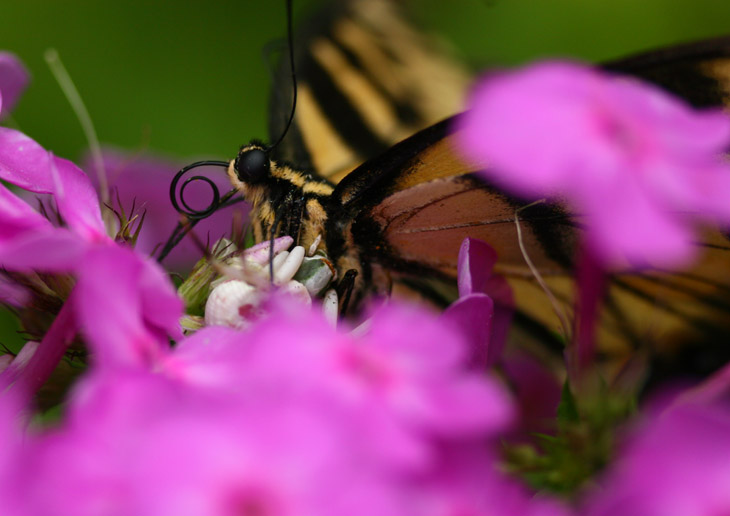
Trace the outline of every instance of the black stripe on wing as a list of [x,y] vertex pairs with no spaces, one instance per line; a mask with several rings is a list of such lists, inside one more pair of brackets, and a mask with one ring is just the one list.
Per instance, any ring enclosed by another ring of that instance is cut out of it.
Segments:
[[722,37],[679,45],[647,52],[626,58],[603,63],[602,68],[611,71],[632,75],[656,84],[669,91],[683,98],[696,107],[705,107],[722,106],[728,102],[728,83],[730,79],[730,73],[718,74],[718,66],[723,67],[730,71],[730,37]]

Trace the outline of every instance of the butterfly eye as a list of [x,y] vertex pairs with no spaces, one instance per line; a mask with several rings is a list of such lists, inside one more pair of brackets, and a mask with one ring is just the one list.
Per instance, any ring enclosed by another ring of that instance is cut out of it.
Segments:
[[261,149],[254,148],[246,150],[240,152],[235,161],[234,166],[240,181],[248,183],[254,183],[262,181],[267,177],[269,171],[270,163],[267,153]]

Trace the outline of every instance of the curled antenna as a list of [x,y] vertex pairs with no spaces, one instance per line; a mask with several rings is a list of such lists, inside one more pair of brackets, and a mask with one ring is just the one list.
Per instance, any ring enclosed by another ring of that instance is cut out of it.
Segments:
[[[234,188],[222,196],[215,182],[209,178],[201,175],[196,175],[185,178],[178,190],[180,182],[186,174],[195,168],[205,166],[213,166],[228,167],[229,163],[224,161],[210,160],[197,162],[184,167],[176,173],[170,185],[170,199],[174,209],[187,219],[178,223],[157,257],[157,262],[162,262],[169,253],[198,222],[208,217],[221,208],[242,200],[243,199],[230,200],[237,192]],[[193,208],[185,198],[186,188],[192,183],[201,181],[210,187],[212,195],[212,200],[204,209]]]
[[291,76],[292,80],[293,95],[291,111],[288,121],[282,133],[276,141],[276,142],[268,147],[268,151],[270,151],[279,145],[287,133],[292,124],[294,119],[297,100],[297,81],[294,62],[293,39],[293,25],[292,4],[292,0],[286,0],[287,20],[287,38]]
[[[178,190],[178,185],[185,175],[193,169],[204,166],[217,166],[228,167],[228,162],[211,160],[197,162],[184,167],[175,175],[170,185],[170,199],[175,210],[193,220],[203,219],[208,217],[220,207],[221,199],[220,193],[215,182],[206,176],[196,175],[186,178]],[[211,188],[212,196],[211,202],[204,209],[198,209],[191,207],[185,198],[185,191],[188,186],[196,182],[202,182],[206,184]]]

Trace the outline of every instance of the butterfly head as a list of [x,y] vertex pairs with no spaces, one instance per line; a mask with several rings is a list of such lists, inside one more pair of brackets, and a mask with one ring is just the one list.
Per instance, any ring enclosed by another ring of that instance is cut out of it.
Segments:
[[231,163],[229,167],[228,174],[234,186],[240,190],[245,190],[253,186],[262,184],[266,182],[270,176],[272,165],[269,155],[268,149],[262,145],[257,143],[252,143],[241,148],[237,156]]

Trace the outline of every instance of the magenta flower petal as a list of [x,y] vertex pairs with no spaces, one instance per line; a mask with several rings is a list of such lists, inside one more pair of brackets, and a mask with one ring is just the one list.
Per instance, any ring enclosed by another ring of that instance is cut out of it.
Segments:
[[18,197],[6,187],[0,183],[0,242],[5,242],[10,241],[29,232],[38,231],[46,231],[53,228],[50,222],[44,217],[38,213],[29,205]]
[[487,282],[492,275],[492,270],[497,261],[497,254],[491,246],[481,240],[470,238],[466,238],[462,243],[459,253],[458,260],[458,285],[460,298],[473,293],[486,293]]
[[4,186],[0,184],[0,265],[9,270],[28,272],[34,270],[63,271],[75,269],[87,246],[78,236],[67,229],[53,227],[50,222]]
[[616,77],[597,70],[566,62],[547,62],[534,65],[517,72],[497,74],[484,80],[475,90],[472,110],[458,120],[459,147],[467,157],[490,165],[485,172],[492,181],[524,197],[560,199],[582,217],[599,260],[611,266],[640,268],[647,266],[676,267],[685,265],[692,256],[693,229],[697,221],[730,225],[730,166],[719,158],[730,143],[730,119],[719,110],[695,111],[683,102],[654,86],[633,79]]
[[101,216],[99,201],[96,191],[86,175],[82,170],[70,161],[61,158],[53,157],[51,169],[53,174],[54,184],[53,193],[60,213],[67,224],[83,237],[89,240],[103,240],[107,238]]
[[103,238],[105,234],[96,193],[85,174],[71,162],[51,155],[36,142],[22,133],[11,129],[0,127],[0,178],[32,192],[39,193],[53,194],[60,213],[66,222],[83,237],[90,239]]
[[730,459],[730,413],[725,406],[682,406],[660,415],[640,428],[605,476],[601,486],[587,501],[587,509],[583,513],[592,516],[621,514],[626,516],[705,515],[727,514],[730,510]]
[[64,272],[78,269],[88,245],[75,234],[64,228],[52,228],[47,231],[29,232],[8,242],[0,243],[0,263],[5,269],[21,272],[31,272],[35,270]]
[[169,346],[166,335],[179,335],[178,320],[182,313],[182,303],[164,277],[164,273],[130,250],[117,246],[103,245],[90,250],[84,257],[83,266],[79,271],[76,304],[82,329],[95,353],[97,363],[107,366],[128,366],[148,368],[158,363],[168,352]]
[[[466,238],[462,243],[458,259],[458,283],[460,299],[447,310],[445,316],[459,321],[468,332],[472,351],[478,354],[472,355],[475,365],[481,367],[486,364],[490,366],[497,363],[505,343],[514,310],[514,302],[511,288],[505,278],[493,274],[492,270],[498,257],[494,249],[485,242],[477,239]],[[470,300],[463,306],[459,306],[464,299],[470,298],[475,294],[488,295],[493,306],[488,306],[485,300]],[[450,313],[453,308],[456,313]]]
[[37,193],[53,193],[55,189],[54,179],[50,167],[50,158],[48,152],[39,144],[21,132],[10,128],[0,127],[0,178],[24,189]]
[[462,297],[453,303],[444,311],[442,316],[443,320],[452,325],[464,334],[467,339],[471,353],[470,366],[480,370],[495,364],[499,357],[491,348],[492,322],[494,311],[494,304],[491,298],[485,294],[476,293]]
[[14,54],[3,51],[0,54],[0,120],[6,117],[9,112],[14,108],[17,102],[29,83],[30,76],[27,70],[20,60]]
[[[689,263],[696,254],[697,248],[693,244],[692,229],[682,222],[679,215],[668,214],[643,194],[641,186],[632,181],[626,181],[623,185],[613,184],[602,189],[601,198],[617,196],[611,204],[595,204],[593,215],[587,222],[590,229],[588,238],[602,262],[618,263],[624,260],[637,267],[652,266],[662,268],[678,267]],[[591,195],[599,203],[598,195]],[[623,231],[616,231],[617,226]]]

